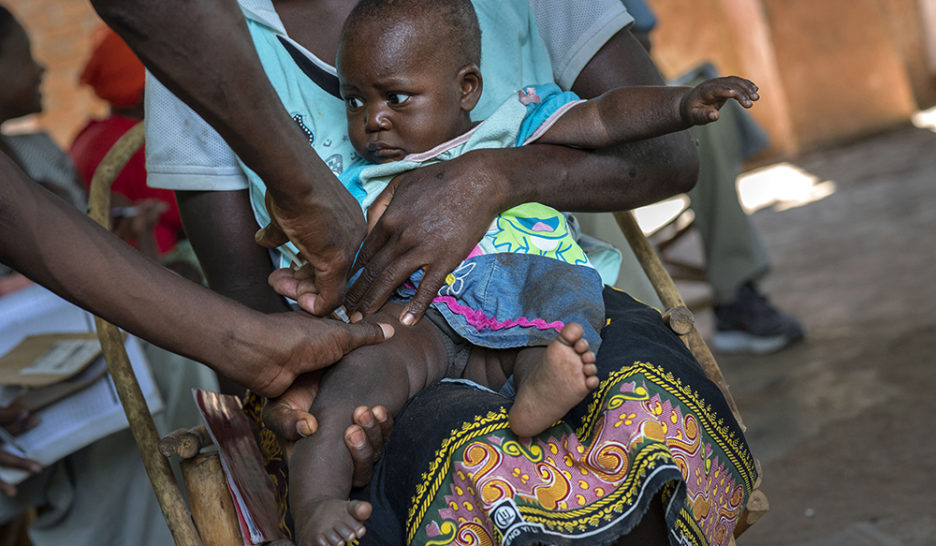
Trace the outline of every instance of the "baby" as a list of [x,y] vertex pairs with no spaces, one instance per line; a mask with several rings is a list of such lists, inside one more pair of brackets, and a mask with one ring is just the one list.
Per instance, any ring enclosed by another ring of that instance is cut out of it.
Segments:
[[[347,501],[353,471],[342,436],[354,407],[384,405],[394,415],[418,391],[444,377],[460,377],[470,360],[484,362],[515,381],[517,396],[509,412],[509,426],[519,436],[528,437],[547,429],[599,385],[594,362],[604,320],[600,278],[570,233],[563,214],[539,203],[527,203],[501,213],[465,261],[449,275],[424,320],[409,328],[398,328],[395,336],[379,346],[358,348],[325,372],[311,410],[320,426],[315,436],[297,442],[290,458],[290,503],[300,544],[335,544],[361,537],[371,508],[364,503]],[[337,60],[341,95],[347,106],[349,139],[362,160],[341,173],[342,183],[362,201],[372,227],[390,198],[382,193],[394,176],[422,165],[450,159],[473,149],[517,146],[536,142],[595,149],[663,134],[718,120],[718,109],[730,98],[749,108],[758,97],[755,84],[735,76],[707,81],[696,87],[641,87],[616,89],[587,102],[551,84],[526,87],[507,99],[485,122],[473,124],[469,115],[481,96],[480,29],[470,0],[362,0],[349,15],[342,31]],[[412,296],[423,275],[418,271],[396,293],[402,300]],[[400,304],[390,302],[378,314],[388,321],[400,316]]]

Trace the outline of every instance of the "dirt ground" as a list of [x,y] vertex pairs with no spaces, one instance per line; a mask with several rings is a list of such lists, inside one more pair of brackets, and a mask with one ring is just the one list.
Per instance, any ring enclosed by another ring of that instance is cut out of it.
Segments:
[[[764,490],[772,506],[768,514],[739,539],[739,545],[936,545],[936,428],[931,421],[936,412],[936,227],[936,133],[910,126],[838,148],[808,155],[785,167],[813,177],[812,198],[760,209],[751,216],[773,258],[774,270],[761,286],[780,307],[801,319],[807,331],[806,341],[776,354],[759,357],[717,355],[748,428],[749,445],[764,467]],[[700,330],[711,329],[711,317],[704,312],[699,315]]]

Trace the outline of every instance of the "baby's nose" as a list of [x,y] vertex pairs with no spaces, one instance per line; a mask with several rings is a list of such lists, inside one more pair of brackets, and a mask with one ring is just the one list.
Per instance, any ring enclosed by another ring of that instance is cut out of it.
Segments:
[[376,131],[389,129],[390,124],[387,112],[381,108],[375,108],[368,111],[366,126],[369,131]]

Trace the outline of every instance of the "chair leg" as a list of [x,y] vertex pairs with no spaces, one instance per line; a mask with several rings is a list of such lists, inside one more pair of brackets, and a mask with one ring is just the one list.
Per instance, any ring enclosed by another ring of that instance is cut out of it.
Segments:
[[181,461],[182,474],[188,494],[193,518],[205,546],[225,546],[239,544],[243,542],[232,496],[227,487],[218,451],[198,455]]
[[751,494],[738,522],[735,527],[733,535],[738,537],[746,530],[763,516],[769,509],[769,503],[765,494],[760,489],[755,489]]

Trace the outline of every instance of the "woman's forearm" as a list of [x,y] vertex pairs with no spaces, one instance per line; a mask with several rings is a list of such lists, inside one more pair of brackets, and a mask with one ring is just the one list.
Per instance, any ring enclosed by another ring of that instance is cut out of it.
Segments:
[[[607,199],[607,204],[585,210],[619,210],[647,204],[691,189],[696,182],[698,173],[698,156],[696,146],[688,131],[681,131],[605,149],[594,154],[585,165],[594,169],[591,189],[597,197]],[[622,30],[602,46],[578,76],[571,89],[582,98],[593,99],[613,89],[638,86],[661,86],[665,83],[643,46],[628,30]]]
[[[540,202],[561,210],[582,211],[609,211],[629,209],[645,205],[691,189],[697,180],[698,160],[696,148],[688,131],[679,131],[596,150],[577,150],[562,146],[539,144],[505,150],[480,151],[489,159],[485,163],[493,174],[486,179],[491,182],[485,192],[498,200],[493,208],[499,211],[527,201]],[[603,46],[580,73],[572,88],[581,98],[594,99],[613,89],[640,86],[662,86],[664,82],[646,52],[628,30],[622,30]],[[663,129],[680,129],[668,126]]]
[[324,203],[341,198],[343,190],[326,165],[310,150],[306,139],[286,111],[265,74],[250,38],[243,16],[235,0],[201,0],[197,2],[178,0],[92,0],[92,4],[101,16],[128,44],[157,78],[212,125],[244,162],[262,177],[279,205],[284,206],[313,192]]
[[265,345],[271,337],[264,316],[214,294],[151,261],[71,207],[32,182],[5,156],[0,156],[0,260],[66,299],[156,344],[207,364],[217,370],[253,385],[261,385],[269,381],[267,363],[277,358],[275,348]]
[[652,203],[691,189],[696,179],[697,161],[694,153],[680,153],[680,148],[692,146],[683,132],[596,150],[580,150],[558,145],[538,144],[502,150],[481,150],[471,153],[483,158],[484,162],[497,176],[490,177],[491,186],[486,193],[497,202],[490,209],[500,211],[525,202],[539,202],[561,210],[574,211],[613,211],[630,209]]

